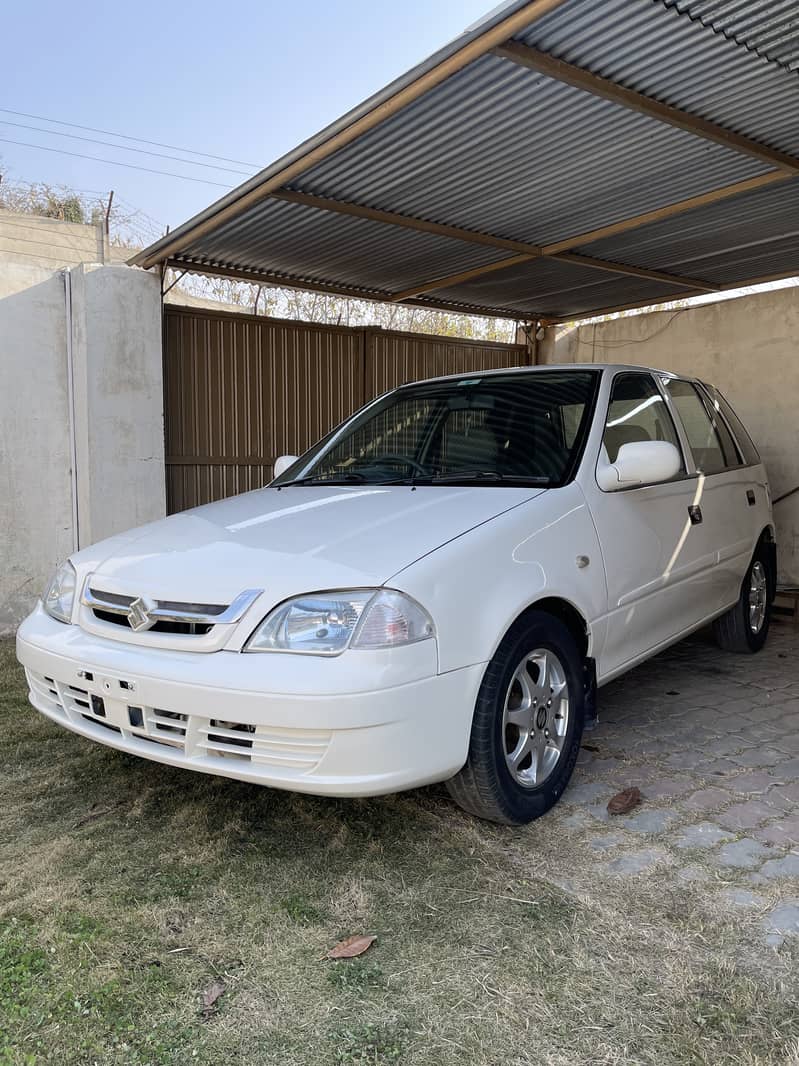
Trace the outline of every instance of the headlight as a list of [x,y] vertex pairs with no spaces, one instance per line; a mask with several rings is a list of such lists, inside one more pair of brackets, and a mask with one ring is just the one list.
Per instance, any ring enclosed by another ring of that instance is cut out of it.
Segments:
[[434,636],[433,622],[425,610],[410,597],[392,590],[369,589],[312,594],[294,598],[275,608],[255,631],[245,647],[246,652],[269,651],[282,651],[335,656],[347,648],[370,649],[395,647],[420,641]]
[[65,623],[71,622],[77,580],[75,570],[71,563],[67,561],[56,571],[43,596],[42,600],[45,611],[53,618]]

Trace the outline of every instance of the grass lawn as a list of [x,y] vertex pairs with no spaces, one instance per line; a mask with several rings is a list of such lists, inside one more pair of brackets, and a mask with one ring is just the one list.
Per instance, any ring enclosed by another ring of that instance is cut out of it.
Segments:
[[[30,708],[11,642],[0,641],[0,1064],[229,1064],[412,1064],[416,1066],[551,1064],[797,1064],[799,1025],[791,970],[772,971],[763,951],[749,950],[735,921],[707,909],[700,886],[671,884],[654,875],[597,883],[597,892],[577,894],[554,883],[551,860],[569,844],[555,815],[519,831],[473,821],[451,805],[441,787],[370,801],[332,801],[298,796],[167,768],[95,745],[52,724]],[[332,962],[322,958],[335,941],[354,933],[376,934],[377,942],[360,960]],[[217,981],[225,988],[207,1019],[202,1018],[202,996]],[[574,864],[590,865],[591,857],[575,849]]]

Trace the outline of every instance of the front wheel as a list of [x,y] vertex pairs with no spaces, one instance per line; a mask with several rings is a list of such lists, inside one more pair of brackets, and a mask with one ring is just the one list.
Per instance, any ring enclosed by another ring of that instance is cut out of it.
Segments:
[[766,547],[761,543],[756,550],[743,581],[738,602],[712,624],[716,641],[723,650],[741,653],[755,653],[764,646],[770,626],[772,593],[775,577],[771,572],[772,565]]
[[585,704],[582,676],[582,657],[572,634],[562,622],[543,612],[532,612],[510,630],[489,664],[477,698],[466,765],[446,785],[452,797],[462,808],[479,817],[505,824],[524,824],[544,814],[555,804],[567,786],[577,759],[584,724]]

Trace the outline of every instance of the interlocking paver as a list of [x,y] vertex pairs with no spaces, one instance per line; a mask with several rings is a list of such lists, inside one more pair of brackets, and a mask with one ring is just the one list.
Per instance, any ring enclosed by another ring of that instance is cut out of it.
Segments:
[[774,791],[774,796],[779,799],[791,804],[799,805],[799,780],[797,780],[781,786]]
[[752,836],[765,843],[791,847],[799,844],[799,815],[788,817],[768,824],[753,832]]
[[736,792],[748,795],[760,795],[766,793],[770,788],[783,783],[788,779],[782,771],[782,765],[778,771],[771,772],[762,770],[740,773],[731,780],[727,787]]
[[743,803],[734,804],[725,811],[718,815],[718,822],[723,826],[731,830],[740,831],[756,828],[774,816],[773,808],[757,800],[750,800]]
[[766,917],[763,923],[766,933],[766,942],[772,946],[779,947],[783,943],[787,936],[799,935],[799,900],[794,899],[784,901],[774,908]]
[[728,902],[735,906],[742,907],[759,907],[765,904],[765,898],[759,894],[743,888],[734,888],[725,890],[721,896]]
[[666,853],[658,849],[644,849],[624,854],[606,864],[604,868],[608,873],[620,875],[634,875],[642,872],[662,862],[667,861],[668,857]]
[[703,749],[709,757],[716,756],[727,756],[741,751],[749,746],[744,740],[732,734],[728,734],[709,741],[703,745]]
[[699,749],[675,752],[663,760],[665,764],[676,769],[692,770],[696,770],[701,767],[707,762],[707,755],[702,748],[697,748]]
[[781,858],[774,858],[767,861],[762,865],[760,872],[762,876],[769,879],[788,878],[794,878],[799,877],[799,853],[791,853]]
[[656,777],[646,786],[645,794],[648,799],[654,800],[684,796],[696,787],[696,780],[685,776],[674,776],[672,777]]
[[727,805],[733,798],[729,792],[714,786],[696,791],[684,801],[684,805],[688,808],[695,811],[704,811],[715,810]]
[[738,765],[744,767],[759,768],[772,766],[776,766],[786,758],[785,754],[771,748],[754,748],[739,755],[733,755],[731,760]]
[[685,827],[675,841],[676,846],[680,848],[708,848],[733,839],[733,834],[714,823],[705,821]]
[[[759,922],[775,903],[770,894],[799,879],[799,637],[793,629],[775,625],[765,650],[757,656],[722,655],[705,634],[682,643],[603,689],[599,697],[600,725],[586,737],[573,784],[554,813],[567,841],[594,856],[591,876],[631,877],[651,869],[662,883],[706,883],[715,900],[729,908],[760,909]],[[625,816],[610,817],[605,805],[618,790],[636,785],[642,791],[643,804]],[[765,927],[763,935],[788,935]]]
[[680,880],[691,883],[708,881],[711,875],[707,868],[696,864],[691,864],[678,870],[677,876]]
[[589,842],[589,846],[596,850],[601,851],[609,850],[624,843],[626,839],[623,833],[617,832],[609,832],[604,834],[593,837]]
[[638,833],[646,833],[661,834],[677,821],[677,815],[671,811],[657,808],[649,808],[623,818],[623,824],[625,828]]
[[587,782],[569,787],[563,795],[562,802],[574,805],[585,805],[594,803],[601,797],[611,798],[612,790],[608,785],[595,782]]
[[767,856],[771,855],[771,850],[760,842],[753,839],[745,837],[739,840],[723,845],[713,857],[720,865],[743,869],[753,869],[759,866]]
[[594,757],[586,767],[586,772],[593,776],[604,775],[612,775],[614,772],[626,769],[628,765],[624,760],[610,757],[604,758]]

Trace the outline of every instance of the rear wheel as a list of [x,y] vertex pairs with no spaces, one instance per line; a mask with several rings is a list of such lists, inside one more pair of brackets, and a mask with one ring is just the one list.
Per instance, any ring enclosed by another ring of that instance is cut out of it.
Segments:
[[755,653],[764,646],[770,625],[772,592],[775,577],[770,572],[771,563],[764,545],[760,544],[755,552],[742,584],[739,600],[729,611],[713,622],[715,640],[723,650],[739,653]]
[[562,622],[543,612],[534,612],[511,629],[488,666],[477,698],[467,761],[459,773],[446,784],[451,795],[460,806],[479,817],[506,824],[524,824],[549,811],[566,788],[576,762],[584,724],[585,704],[582,677],[582,658],[573,636]]

